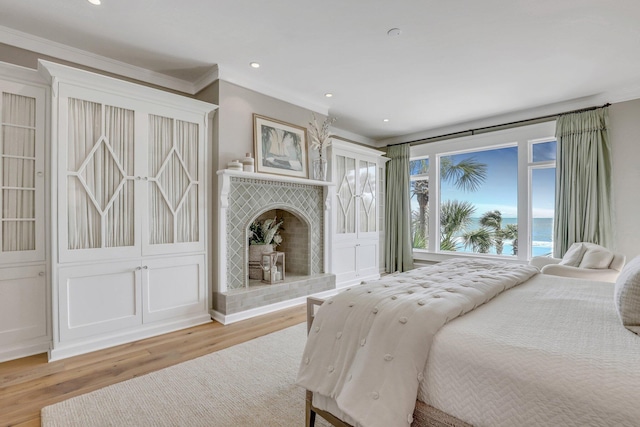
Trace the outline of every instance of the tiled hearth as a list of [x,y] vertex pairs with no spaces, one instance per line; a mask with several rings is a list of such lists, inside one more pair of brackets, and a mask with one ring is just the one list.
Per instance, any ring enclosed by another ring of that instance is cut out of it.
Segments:
[[[218,171],[220,204],[218,219],[218,254],[217,289],[214,289],[213,300],[214,313],[225,317],[245,311],[280,303],[335,288],[335,275],[326,274],[328,213],[327,197],[330,184],[325,182],[253,173]],[[285,282],[268,285],[248,278],[248,227],[255,219],[276,213],[285,217],[284,230],[288,221],[292,228],[285,233],[306,233],[306,236],[290,236],[290,243],[281,245],[279,250],[288,251]]]
[[329,290],[335,288],[335,275],[331,274],[320,274],[311,276],[288,275],[284,282],[276,283],[271,285],[265,284],[219,293],[214,293],[214,306],[219,308],[217,311],[224,309],[227,316],[290,300]]

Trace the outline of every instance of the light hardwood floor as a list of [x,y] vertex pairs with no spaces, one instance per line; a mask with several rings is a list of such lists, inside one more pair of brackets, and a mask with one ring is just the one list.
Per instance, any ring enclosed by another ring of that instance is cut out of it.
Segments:
[[207,354],[304,322],[306,318],[305,304],[295,307],[225,326],[215,322],[103,350],[54,362],[48,364],[45,353],[0,364],[0,426],[14,426],[27,427],[40,426],[40,411],[42,407],[119,382],[126,380]]

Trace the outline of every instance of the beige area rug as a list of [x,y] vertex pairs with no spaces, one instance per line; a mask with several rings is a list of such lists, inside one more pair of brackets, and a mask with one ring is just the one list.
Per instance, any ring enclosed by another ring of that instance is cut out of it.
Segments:
[[[305,392],[295,381],[306,338],[305,324],[301,324],[211,354],[80,396],[43,408],[41,412],[42,426],[48,427],[129,426],[183,426],[258,427],[278,426],[289,427],[304,426]],[[316,426],[329,426],[317,417]]]

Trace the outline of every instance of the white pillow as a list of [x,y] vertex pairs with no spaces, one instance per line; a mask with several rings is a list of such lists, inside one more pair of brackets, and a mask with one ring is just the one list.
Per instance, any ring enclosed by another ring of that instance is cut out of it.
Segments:
[[609,267],[614,256],[613,252],[599,245],[589,243],[585,243],[586,252],[585,252],[579,265],[580,268],[597,269],[605,269]]
[[583,243],[574,243],[567,251],[563,257],[561,262],[558,264],[577,267],[580,263],[586,250],[586,248]]
[[614,302],[620,318],[624,326],[631,331],[640,335],[640,255],[625,265],[616,281],[614,291]]

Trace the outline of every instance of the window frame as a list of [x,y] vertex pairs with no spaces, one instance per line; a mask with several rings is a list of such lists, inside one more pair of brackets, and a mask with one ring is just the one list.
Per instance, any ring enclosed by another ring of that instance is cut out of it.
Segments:
[[[428,177],[430,182],[437,185],[430,185],[429,192],[429,212],[428,227],[430,231],[428,249],[413,249],[414,259],[418,261],[439,261],[450,258],[465,257],[479,257],[497,259],[509,262],[527,263],[531,256],[532,203],[531,198],[531,165],[539,166],[543,163],[548,167],[547,162],[532,162],[532,150],[533,144],[555,140],[555,120],[547,122],[456,138],[417,145],[411,147],[410,159],[414,160],[429,157],[429,170]],[[518,149],[517,205],[518,219],[518,230],[527,230],[526,236],[518,236],[518,244],[519,250],[517,256],[439,251],[440,236],[439,219],[440,213],[440,179],[439,174],[441,157],[467,152],[502,148],[516,145]]]
[[[533,162],[533,148],[535,144],[545,143],[558,140],[554,135],[553,137],[549,137],[530,140],[528,141],[527,154],[527,164],[528,186],[528,202],[529,200],[528,211],[529,218],[528,225],[528,230],[527,234],[529,238],[532,236],[533,230],[533,199],[532,201],[533,193],[533,170],[556,168],[556,160],[550,160]],[[532,242],[529,240],[527,248],[529,252],[527,260],[532,258]]]

